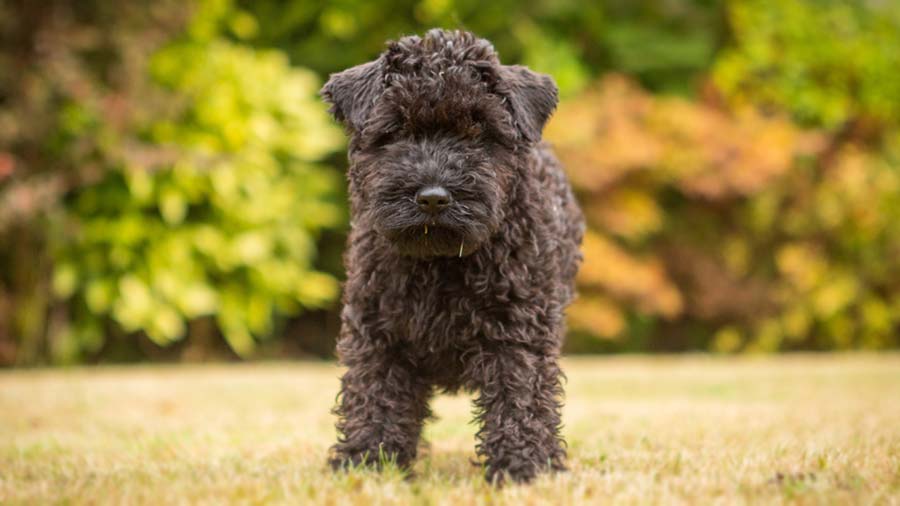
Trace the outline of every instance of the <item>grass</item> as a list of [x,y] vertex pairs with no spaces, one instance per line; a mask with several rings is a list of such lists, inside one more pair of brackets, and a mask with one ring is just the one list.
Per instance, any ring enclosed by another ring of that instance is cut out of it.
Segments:
[[397,470],[379,474],[362,471],[334,475],[324,468],[325,453],[334,437],[330,413],[341,369],[330,363],[304,363],[78,369],[0,372],[0,504],[453,504],[741,504],[900,504],[900,355],[825,355],[771,358],[639,357],[566,359],[568,399],[564,417],[570,449],[570,472],[542,478],[530,487],[511,486],[498,490],[484,484],[479,469],[472,465],[474,426],[469,423],[470,403],[466,397],[439,397],[436,402],[437,420],[426,430],[431,446],[416,465],[416,478],[407,481]]

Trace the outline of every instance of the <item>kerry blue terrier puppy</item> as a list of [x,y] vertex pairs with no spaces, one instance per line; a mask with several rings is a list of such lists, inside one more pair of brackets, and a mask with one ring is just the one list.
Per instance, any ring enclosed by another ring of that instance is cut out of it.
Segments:
[[558,357],[564,331],[564,309],[573,297],[584,225],[568,181],[549,147],[541,141],[542,128],[557,104],[557,90],[551,78],[518,66],[501,65],[491,43],[466,32],[432,29],[424,37],[408,36],[390,44],[378,59],[333,75],[321,91],[335,117],[349,132],[349,190],[352,219],[346,263],[348,277],[343,294],[342,328],[336,351],[346,368],[336,409],[340,437],[329,458],[333,468],[362,464],[380,465],[387,458],[406,468],[414,461],[423,424],[430,415],[429,400],[435,391],[476,391],[475,412],[481,425],[476,448],[490,481],[528,481],[542,471],[564,469],[565,444],[560,434],[561,378]]

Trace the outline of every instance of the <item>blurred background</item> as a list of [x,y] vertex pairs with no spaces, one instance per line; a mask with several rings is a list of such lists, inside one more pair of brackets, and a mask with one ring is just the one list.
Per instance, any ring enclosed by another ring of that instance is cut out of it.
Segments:
[[570,1],[383,0],[323,2],[292,0],[162,0],[150,2],[111,0],[3,0],[0,4],[0,365],[19,365],[331,356],[338,323],[342,249],[348,224],[345,189],[345,138],[316,95],[329,73],[373,59],[386,41],[433,27],[465,28],[492,40],[505,63],[521,63],[554,76],[561,90],[562,104],[544,133],[565,164],[589,222],[579,283],[580,299],[569,309],[569,353],[707,351],[726,353],[898,348],[900,317],[900,4],[897,0],[646,0]]

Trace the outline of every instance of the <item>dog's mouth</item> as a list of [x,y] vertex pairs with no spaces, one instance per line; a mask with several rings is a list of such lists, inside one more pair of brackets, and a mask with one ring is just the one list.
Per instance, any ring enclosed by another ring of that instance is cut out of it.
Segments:
[[463,257],[473,252],[477,246],[473,241],[467,241],[464,233],[457,228],[436,222],[432,223],[387,230],[385,234],[402,255],[419,258],[444,257]]

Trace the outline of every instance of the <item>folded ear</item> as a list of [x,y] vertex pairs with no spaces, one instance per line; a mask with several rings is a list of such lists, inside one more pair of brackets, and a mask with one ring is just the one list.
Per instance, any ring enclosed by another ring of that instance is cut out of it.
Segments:
[[523,66],[510,66],[502,65],[499,70],[499,78],[498,89],[509,101],[517,129],[524,139],[531,142],[540,140],[543,128],[558,103],[558,89],[550,76],[534,72]]
[[361,132],[365,125],[374,101],[381,93],[383,86],[382,79],[383,57],[376,60],[356,66],[338,73],[332,74],[319,93],[325,101],[331,104],[329,111],[338,121],[356,132]]

